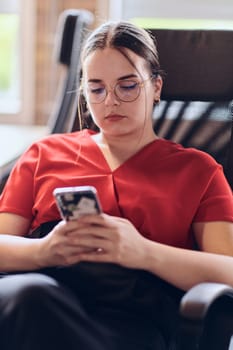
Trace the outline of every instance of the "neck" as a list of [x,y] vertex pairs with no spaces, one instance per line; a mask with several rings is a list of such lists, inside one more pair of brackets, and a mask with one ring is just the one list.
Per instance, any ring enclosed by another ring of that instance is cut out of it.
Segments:
[[102,152],[108,164],[112,171],[119,167],[122,164],[138,152],[145,146],[151,142],[158,138],[153,131],[145,137],[143,135],[139,135],[139,137],[130,137],[130,135],[124,136],[113,136],[107,135],[102,132],[99,133],[92,136],[92,137]]
[[141,133],[136,136],[135,135],[131,136],[127,134],[127,135],[116,136],[112,135],[106,135],[105,133],[101,132],[95,135],[94,138],[96,143],[102,148],[107,148],[116,154],[123,155],[125,155],[126,158],[130,156],[138,151],[151,142],[158,138],[158,136],[154,133],[153,129],[151,132],[144,135]]

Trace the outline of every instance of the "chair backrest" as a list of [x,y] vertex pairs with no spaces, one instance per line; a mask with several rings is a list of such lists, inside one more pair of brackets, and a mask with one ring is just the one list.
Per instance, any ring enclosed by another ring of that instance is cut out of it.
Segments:
[[[217,161],[223,165],[226,177],[233,189],[233,141],[232,137],[233,83],[233,30],[204,30],[159,29],[153,28],[149,31],[154,35],[157,42],[161,66],[165,73],[163,91],[160,105],[155,109],[154,118],[154,128],[158,135],[173,140],[182,144],[186,147],[194,147],[205,151],[213,156]],[[230,151],[230,143],[232,148]]]
[[61,83],[62,85],[58,92],[58,95],[55,102],[54,110],[49,120],[50,130],[51,133],[62,133],[71,131],[76,115],[75,107],[76,107],[75,103],[78,89],[79,89],[79,67],[81,47],[84,38],[88,28],[93,23],[94,17],[92,13],[83,9],[68,9],[61,14],[58,23],[56,49],[57,53],[56,56],[58,62],[66,67],[66,78],[63,77]]

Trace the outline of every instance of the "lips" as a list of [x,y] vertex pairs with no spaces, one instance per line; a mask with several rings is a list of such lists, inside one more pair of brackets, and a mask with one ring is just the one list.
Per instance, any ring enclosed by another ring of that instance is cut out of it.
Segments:
[[116,114],[113,114],[109,115],[106,117],[104,118],[108,121],[113,122],[119,121],[125,118],[125,116]]

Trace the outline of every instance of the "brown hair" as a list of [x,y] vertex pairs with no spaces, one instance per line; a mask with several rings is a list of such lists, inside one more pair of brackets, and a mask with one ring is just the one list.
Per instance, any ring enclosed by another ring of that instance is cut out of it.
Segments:
[[103,24],[91,33],[84,44],[81,56],[81,62],[83,63],[86,57],[91,53],[98,49],[103,49],[107,47],[113,48],[119,50],[125,56],[126,56],[133,66],[134,65],[126,54],[125,49],[129,49],[139,56],[145,59],[147,63],[152,75],[156,75],[161,72],[159,60],[155,40],[146,30],[136,26],[130,22],[124,21],[117,22],[108,22]]

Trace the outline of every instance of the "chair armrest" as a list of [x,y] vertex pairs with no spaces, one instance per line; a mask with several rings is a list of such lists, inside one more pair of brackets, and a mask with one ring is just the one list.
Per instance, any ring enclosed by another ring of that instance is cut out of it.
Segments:
[[200,350],[206,349],[217,350],[227,350],[229,346],[230,340],[233,334],[233,288],[225,284],[211,283],[202,283],[195,286],[185,293],[181,301],[180,306],[181,325],[179,337],[180,341],[179,349],[182,350]]
[[197,285],[192,288],[187,292],[186,292],[181,301],[180,308],[180,312],[181,316],[187,318],[191,320],[199,320],[204,319],[211,305],[218,299],[224,296],[231,298],[233,304],[233,288],[229,286],[224,284],[214,283],[202,283]]

